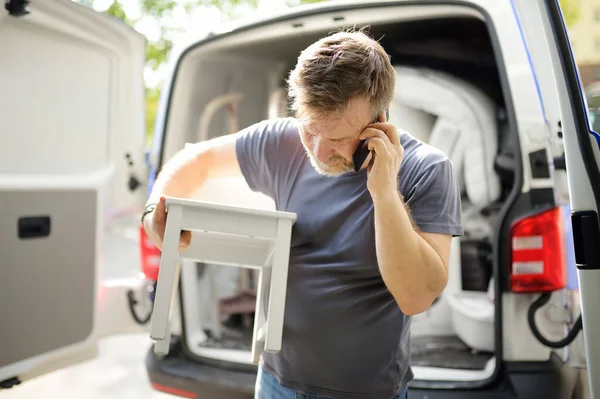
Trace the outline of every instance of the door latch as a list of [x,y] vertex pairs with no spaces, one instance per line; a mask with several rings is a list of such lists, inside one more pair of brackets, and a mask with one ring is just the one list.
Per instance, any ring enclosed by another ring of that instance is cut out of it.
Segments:
[[30,13],[29,4],[29,0],[5,0],[5,7],[11,16],[15,17],[19,17],[24,16]]
[[574,248],[577,268],[582,269],[600,269],[600,250],[597,243],[600,242],[600,229],[598,215],[595,211],[572,212],[572,227],[574,243]]
[[23,217],[19,218],[18,223],[18,235],[20,239],[27,239],[48,237],[51,232],[51,220],[49,216],[34,216],[32,217]]

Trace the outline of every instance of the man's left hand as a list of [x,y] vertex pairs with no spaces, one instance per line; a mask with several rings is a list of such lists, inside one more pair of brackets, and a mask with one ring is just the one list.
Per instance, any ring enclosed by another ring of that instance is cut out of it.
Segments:
[[404,153],[404,149],[400,143],[400,138],[398,130],[393,124],[387,123],[384,112],[380,117],[381,122],[368,125],[358,138],[362,140],[369,138],[368,144],[368,148],[371,152],[368,168],[368,175],[367,187],[373,199],[379,198],[392,194],[397,195],[398,191],[398,184],[397,180]]

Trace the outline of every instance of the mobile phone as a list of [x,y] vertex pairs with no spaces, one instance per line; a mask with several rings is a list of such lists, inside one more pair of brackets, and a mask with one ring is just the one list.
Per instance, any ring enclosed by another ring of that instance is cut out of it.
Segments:
[[[367,144],[368,138],[360,142],[358,146],[353,155],[354,168],[357,173],[360,169],[360,168],[366,159],[370,151],[369,152]],[[386,121],[389,121],[389,108],[386,108],[385,112],[386,116]],[[379,122],[376,119],[373,123]]]

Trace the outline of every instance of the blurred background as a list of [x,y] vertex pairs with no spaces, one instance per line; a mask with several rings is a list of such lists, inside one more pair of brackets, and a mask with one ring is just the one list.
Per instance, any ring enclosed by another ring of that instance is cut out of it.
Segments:
[[571,41],[572,48],[578,65],[583,87],[586,93],[590,110],[595,119],[594,126],[597,132],[600,125],[600,2],[597,0],[562,0],[563,6],[568,12],[566,12],[567,25]]

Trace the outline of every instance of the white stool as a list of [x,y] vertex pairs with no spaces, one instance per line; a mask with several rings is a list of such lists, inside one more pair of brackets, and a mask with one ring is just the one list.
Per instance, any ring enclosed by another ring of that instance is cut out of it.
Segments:
[[[252,360],[256,365],[263,350],[269,352],[277,352],[281,350],[283,324],[292,226],[296,220],[296,214],[278,211],[269,211],[176,198],[166,197],[167,217],[152,319],[150,336],[155,341],[154,352],[163,355],[168,353],[170,341],[170,332],[171,304],[179,282],[180,268],[179,260],[186,258],[201,262],[259,269],[259,274],[252,347]],[[189,247],[181,251],[178,247],[181,230],[194,231],[194,238]]]

